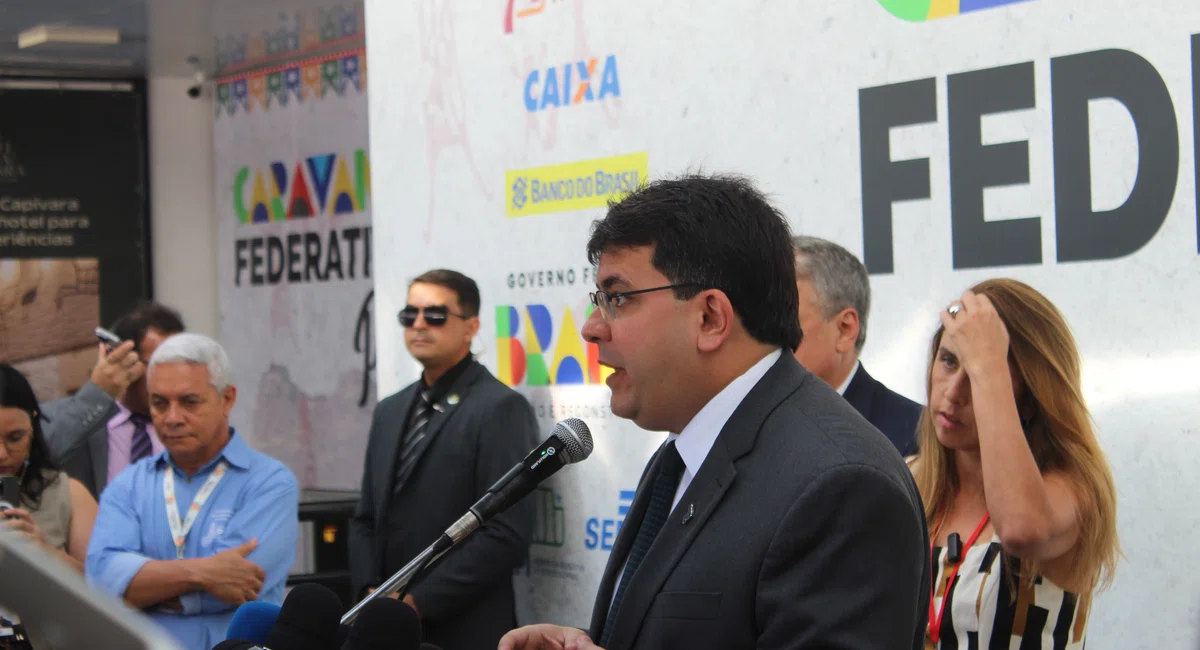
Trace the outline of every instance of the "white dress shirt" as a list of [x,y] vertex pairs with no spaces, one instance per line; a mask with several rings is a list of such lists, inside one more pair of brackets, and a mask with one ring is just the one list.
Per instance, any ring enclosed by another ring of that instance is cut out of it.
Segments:
[[721,431],[736,409],[782,354],[782,350],[777,350],[767,355],[744,373],[732,381],[700,410],[679,434],[669,434],[668,441],[675,440],[677,449],[686,466],[672,503],[672,511],[701,467]]
[[860,367],[860,363],[857,359],[855,364],[851,371],[841,385],[837,388],[837,392],[844,397],[845,392],[855,376]]

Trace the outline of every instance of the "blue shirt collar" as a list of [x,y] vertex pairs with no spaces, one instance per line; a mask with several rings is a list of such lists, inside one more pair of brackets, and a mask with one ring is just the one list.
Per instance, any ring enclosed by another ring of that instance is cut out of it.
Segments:
[[[230,425],[230,439],[220,453],[200,469],[196,474],[202,474],[211,470],[220,460],[224,459],[233,467],[244,470],[249,469],[252,458],[251,450],[245,441],[237,435],[236,429]],[[173,467],[177,467],[170,457],[169,450],[164,449],[155,459],[156,466],[162,463],[168,463]]]

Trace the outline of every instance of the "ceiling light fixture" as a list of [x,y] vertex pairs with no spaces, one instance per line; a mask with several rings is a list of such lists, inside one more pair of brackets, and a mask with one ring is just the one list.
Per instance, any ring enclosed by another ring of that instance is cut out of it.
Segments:
[[22,31],[18,37],[18,47],[22,49],[44,44],[97,45],[115,45],[120,43],[119,30],[115,28],[55,25],[41,25]]

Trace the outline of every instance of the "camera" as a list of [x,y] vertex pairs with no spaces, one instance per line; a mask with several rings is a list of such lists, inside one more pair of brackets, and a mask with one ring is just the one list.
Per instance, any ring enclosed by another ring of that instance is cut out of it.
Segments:
[[201,96],[207,77],[203,71],[197,71],[193,76],[194,84],[188,87],[187,94],[189,98],[195,99]]
[[194,83],[187,88],[187,96],[192,99],[199,98],[203,93],[208,77],[203,67],[203,62],[198,56],[189,56],[186,60],[187,64],[194,69],[193,78]]

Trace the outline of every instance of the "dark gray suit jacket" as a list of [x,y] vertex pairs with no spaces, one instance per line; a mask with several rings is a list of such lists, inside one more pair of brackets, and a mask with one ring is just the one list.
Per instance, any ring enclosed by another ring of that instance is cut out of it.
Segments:
[[[410,560],[432,543],[538,443],[538,425],[532,408],[525,398],[499,381],[483,366],[473,361],[442,399],[425,428],[429,441],[401,490],[394,491],[393,479],[398,449],[410,407],[417,395],[418,382],[381,401],[376,407],[370,431],[360,499],[350,529],[350,568],[355,592],[384,582],[383,565],[388,546]],[[495,649],[501,636],[515,626],[515,601],[511,576],[527,557],[535,517],[534,502],[527,498],[493,519],[436,563],[410,590],[422,616],[424,639],[446,650]],[[404,513],[405,527],[387,531],[388,514],[397,507]]]
[[[921,500],[909,470],[891,443],[824,382],[810,374],[786,350],[738,407],[720,433],[707,458],[662,529],[625,594],[607,650],[726,649],[920,649],[923,645],[931,582],[928,536]],[[628,516],[616,540],[596,600],[589,635],[598,639],[606,618],[616,582],[647,506],[661,451],[647,465]]]
[[70,477],[82,482],[97,500],[108,480],[108,421],[120,411],[113,398],[89,380],[74,395],[43,404],[41,408],[46,418],[43,429],[53,462]]
[[861,414],[890,440],[902,456],[909,456],[917,453],[918,449],[916,435],[922,409],[921,405],[891,390],[870,375],[861,364],[844,393],[844,398]]

